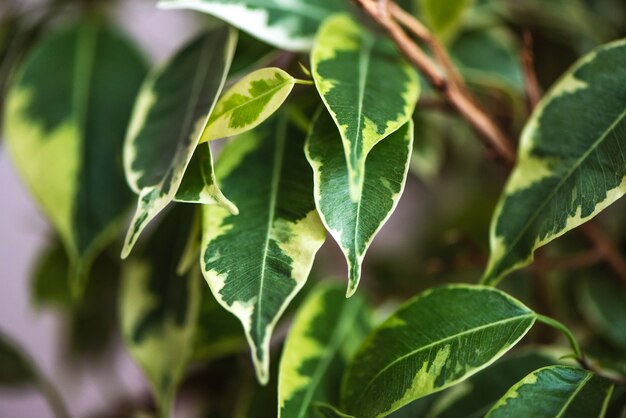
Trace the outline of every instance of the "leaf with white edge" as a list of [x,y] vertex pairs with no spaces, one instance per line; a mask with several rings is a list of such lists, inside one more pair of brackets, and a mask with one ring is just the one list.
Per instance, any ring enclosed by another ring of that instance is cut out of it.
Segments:
[[626,289],[611,277],[590,277],[583,282],[579,292],[579,301],[581,312],[594,331],[598,332],[602,336],[616,346],[626,350]]
[[97,20],[85,20],[48,35],[35,46],[15,75],[7,96],[4,118],[4,134],[8,150],[17,169],[61,239],[70,259],[71,283],[73,296],[79,295],[84,287],[91,263],[104,246],[117,235],[125,214],[132,202],[132,195],[126,186],[120,161],[122,145],[135,98],[146,72],[144,60],[129,40],[107,25]]
[[241,211],[236,217],[222,208],[214,205],[204,206],[202,267],[204,275],[213,293],[222,306],[239,318],[243,325],[252,353],[253,360],[259,381],[264,384],[268,381],[269,367],[269,342],[275,324],[291,300],[304,284],[310,271],[315,255],[325,238],[324,228],[315,209],[312,173],[306,162],[303,149],[304,134],[287,122],[286,115],[282,114],[254,130],[240,136],[226,146],[221,155],[216,168],[217,176],[224,189]]
[[534,111],[521,136],[518,161],[510,177],[492,220],[490,236],[491,253],[487,270],[482,279],[484,283],[495,285],[505,275],[530,263],[535,250],[587,221],[595,216],[626,193],[626,82],[626,39],[598,47],[584,57],[559,80]]
[[516,353],[509,357],[503,358],[491,366],[456,386],[442,393],[433,406],[433,412],[428,416],[434,418],[482,418],[489,410],[506,392],[509,388],[531,372],[543,367],[554,365],[556,360],[545,354],[527,351],[523,353]]
[[296,83],[296,79],[281,69],[271,67],[257,70],[247,75],[226,91],[215,106],[201,139],[204,142],[237,135],[250,130],[259,125],[273,114],[284,102]]
[[[298,310],[284,347],[279,371],[278,394],[279,418],[307,418],[315,416],[313,403],[317,401],[330,401],[329,384],[324,381],[331,372],[336,372],[339,367],[333,363],[336,357],[342,357],[342,346],[347,338],[354,338],[353,332],[366,316],[363,302],[358,297],[346,299],[342,287],[335,284],[322,284],[313,291]],[[333,384],[330,389],[335,389]]]
[[350,195],[354,202],[358,201],[365,175],[365,163],[367,155],[377,143],[401,127],[411,118],[419,93],[419,81],[415,72],[399,54],[394,45],[387,39],[370,32],[347,15],[341,14],[329,18],[320,29],[311,57],[313,78],[324,103],[328,109],[340,132],[350,177],[349,182]]
[[536,320],[536,314],[518,301],[500,291],[488,287],[464,285],[450,285],[426,291],[409,301],[382,324],[365,340],[344,377],[342,388],[342,399],[346,412],[360,418],[380,417],[385,416],[414,400],[439,391],[458,383],[490,365],[512,348],[528,331]]
[[461,23],[464,13],[469,9],[474,0],[421,0],[420,3],[422,12],[423,12],[427,21],[435,33],[444,39],[452,36]]
[[501,398],[487,414],[485,418],[537,417],[546,418],[603,418],[614,387],[609,381],[590,372],[582,369],[564,366],[550,366],[538,370],[530,374],[515,385]]
[[365,164],[363,185],[355,200],[351,198],[349,189],[350,175],[348,166],[342,152],[341,138],[328,112],[322,109],[317,114],[305,147],[307,158],[314,171],[314,193],[317,208],[327,229],[339,245],[347,260],[349,271],[349,282],[347,295],[351,296],[356,290],[360,279],[362,262],[368,248],[375,236],[393,212],[403,191],[407,176],[413,141],[413,122],[409,119],[403,126],[377,145],[371,152]]
[[218,18],[259,39],[278,48],[293,51],[306,51],[310,49],[319,26],[331,14],[348,10],[350,2],[335,0],[216,0],[161,0],[158,4],[159,8],[170,9],[189,9],[203,12]]
[[238,32],[224,25],[220,25],[192,40],[167,63],[150,74],[144,83],[136,103],[124,148],[124,163],[128,183],[139,196],[137,208],[126,237],[122,257],[128,256],[138,237],[151,220],[176,198],[182,201],[204,203],[219,203],[235,213],[236,208],[223,196],[214,182],[211,153],[209,146],[196,149],[212,110],[223,87],[234,52]]
[[197,269],[182,277],[176,273],[178,264],[187,236],[194,207],[183,205],[173,208],[158,227],[144,249],[125,263],[122,275],[121,304],[121,315],[122,333],[130,354],[138,363],[146,375],[158,400],[159,408],[164,416],[169,414],[177,388],[191,354],[195,328],[200,305],[200,275]]

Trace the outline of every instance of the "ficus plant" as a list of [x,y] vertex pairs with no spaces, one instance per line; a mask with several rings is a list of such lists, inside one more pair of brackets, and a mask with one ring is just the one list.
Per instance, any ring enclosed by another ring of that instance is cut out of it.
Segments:
[[[35,306],[59,311],[67,323],[66,361],[110,362],[116,334],[145,375],[151,391],[145,398],[117,401],[97,416],[173,416],[186,406],[205,417],[461,417],[553,418],[626,417],[626,219],[621,198],[626,192],[626,5],[619,0],[160,0],[155,8],[195,10],[204,30],[179,47],[166,61],[150,65],[135,41],[115,24],[115,1],[56,0],[33,9],[17,3],[1,16],[0,36],[3,144],[16,170],[55,232],[32,271],[32,300]],[[0,387],[33,386],[39,388],[58,417],[74,416],[71,402],[9,336],[0,338]]]

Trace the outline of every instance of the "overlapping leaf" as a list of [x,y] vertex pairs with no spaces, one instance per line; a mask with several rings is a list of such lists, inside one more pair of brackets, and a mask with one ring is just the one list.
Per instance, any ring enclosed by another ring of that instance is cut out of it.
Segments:
[[614,386],[610,382],[588,371],[565,366],[550,366],[536,371],[530,374],[511,388],[496,404],[487,414],[484,418],[536,417],[549,418],[603,418]]
[[330,112],[340,132],[349,174],[349,183],[350,195],[354,202],[358,201],[365,175],[365,163],[367,155],[377,143],[402,126],[411,117],[419,92],[419,85],[416,73],[400,56],[395,47],[389,40],[370,32],[347,15],[339,14],[328,19],[321,28],[311,55],[313,77],[317,88],[326,106]]
[[159,7],[169,9],[191,9],[207,13],[225,21],[234,26],[280,49],[299,51],[306,51],[312,46],[314,37],[319,26],[325,18],[334,13],[347,10],[349,3],[344,1],[330,0],[291,0],[287,1],[281,0],[160,0]]
[[360,348],[343,381],[342,397],[346,413],[362,418],[385,416],[414,400],[454,385],[491,364],[519,341],[535,322],[536,315],[524,305],[501,292],[490,288],[475,286],[458,285],[438,288],[428,291],[409,301],[372,333]]
[[626,350],[626,289],[612,278],[597,277],[593,277],[584,281],[579,292],[579,298],[581,306],[581,310],[586,320],[592,325],[593,329],[613,344]]
[[522,135],[518,162],[509,180],[494,216],[491,229],[491,254],[488,267],[483,279],[484,283],[495,284],[509,272],[527,264],[532,260],[534,250],[589,220],[626,193],[626,83],[626,41],[621,40],[598,48],[584,57],[553,87],[533,114]]
[[8,92],[4,120],[7,147],[20,174],[61,238],[70,259],[73,280],[72,285],[75,294],[83,289],[84,278],[95,255],[117,232],[121,218],[130,205],[132,196],[127,190],[120,161],[122,145],[134,99],[146,72],[145,62],[128,40],[103,23],[95,20],[86,20],[49,35],[36,46],[17,73]]
[[355,200],[350,197],[350,172],[342,151],[341,138],[329,114],[322,109],[316,117],[306,144],[306,155],[315,173],[314,180],[316,205],[326,227],[341,248],[347,260],[349,268],[349,284],[347,294],[351,295],[355,292],[359,282],[362,262],[366,251],[375,236],[394,210],[404,189],[413,143],[413,124],[411,119],[372,150],[365,164],[365,173],[362,187]]
[[206,279],[217,300],[228,310],[238,317],[242,323],[252,351],[252,355],[259,380],[265,384],[268,379],[270,337],[275,324],[289,302],[304,284],[309,273],[315,254],[325,239],[325,231],[316,211],[313,199],[313,180],[303,152],[303,134],[288,123],[284,114],[239,137],[225,147],[217,165],[218,180],[241,212],[236,216],[215,205],[205,206],[204,213],[202,267]]
[[174,56],[170,62],[153,72],[144,83],[136,104],[124,149],[124,158],[127,181],[131,187],[139,196],[137,209],[127,234],[122,255],[126,257],[130,252],[139,235],[149,222],[177,196],[179,200],[205,203],[217,202],[235,213],[237,209],[222,195],[214,181],[211,153],[209,146],[198,147],[198,152],[194,153],[212,110],[223,87],[234,51],[237,33],[223,24],[198,37]]
[[334,402],[333,391],[335,386],[327,382],[330,376],[341,371],[341,366],[352,353],[342,348],[348,338],[357,339],[364,336],[368,330],[368,323],[363,302],[358,298],[346,299],[340,286],[328,284],[320,286],[310,294],[298,311],[283,350],[279,373],[278,394],[279,417],[288,418],[316,417],[314,403],[323,401]]
[[200,304],[200,273],[195,269],[182,278],[177,273],[177,267],[189,230],[193,207],[184,205],[176,207],[168,214],[156,231],[141,254],[130,258],[124,265],[121,299],[121,319],[123,336],[130,353],[144,371],[157,397],[161,412],[165,417],[169,414],[177,387],[191,354],[195,328]]
[[237,135],[258,126],[276,111],[286,99],[296,82],[292,76],[278,68],[264,68],[253,72],[244,77],[233,86],[221,97],[212,113],[202,137],[201,142]]

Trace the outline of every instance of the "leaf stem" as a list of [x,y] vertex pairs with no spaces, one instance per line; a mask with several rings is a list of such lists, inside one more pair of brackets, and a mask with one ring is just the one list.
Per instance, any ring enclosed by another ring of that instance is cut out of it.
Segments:
[[70,418],[71,416],[67,408],[63,399],[52,383],[43,375],[39,374],[38,379],[38,386],[42,394],[47,401],[56,418]]
[[300,85],[305,85],[310,86],[314,85],[314,82],[311,80],[307,80],[299,79],[295,78],[294,81],[295,84]]
[[546,316],[538,314],[537,319],[538,321],[554,328],[558,330],[563,333],[568,340],[577,359],[584,358],[584,355],[579,345],[571,331],[563,324],[556,320]]

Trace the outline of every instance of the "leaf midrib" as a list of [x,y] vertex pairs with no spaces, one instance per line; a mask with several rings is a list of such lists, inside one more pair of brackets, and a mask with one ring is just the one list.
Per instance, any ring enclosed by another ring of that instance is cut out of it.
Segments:
[[415,355],[422,351],[427,350],[435,346],[440,345],[446,342],[460,337],[469,334],[517,320],[522,321],[531,318],[535,318],[536,316],[533,312],[526,314],[517,316],[493,322],[469,329],[430,343],[397,358],[386,366],[373,377],[369,381],[357,399],[352,403],[354,404],[358,403],[378,377],[397,363],[407,358]]
[[[360,142],[362,146],[363,140],[359,141],[361,134],[361,130],[365,92],[369,71],[369,64],[371,57],[371,52],[373,47],[374,41],[365,36],[361,38],[361,47],[359,50],[359,64],[357,68],[359,92],[358,93],[357,116],[357,129],[353,144],[352,145],[352,154],[353,164],[358,164],[359,160],[357,156],[357,148]],[[361,167],[354,167],[355,169],[359,169]]]
[[593,376],[590,372],[580,383],[574,392],[572,393],[563,406],[559,411],[555,418],[561,418],[571,403],[582,389],[589,381]]
[[594,150],[605,140],[608,135],[621,121],[626,115],[626,110],[624,110],[616,119],[602,134],[583,155],[579,158],[568,172],[563,178],[555,187],[533,214],[528,221],[503,254],[498,260],[502,260],[509,255],[539,215],[562,186],[585,161]]
[[345,300],[341,311],[339,315],[340,321],[338,325],[334,329],[328,344],[324,350],[324,354],[317,367],[310,382],[307,387],[303,401],[298,412],[297,418],[304,418],[311,401],[311,400],[324,373],[327,369],[335,354],[338,350],[339,346],[344,339],[342,337],[346,330],[347,326],[355,317],[358,310],[358,305],[354,303],[350,303],[350,300]]

